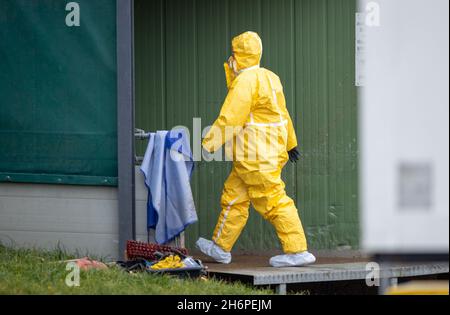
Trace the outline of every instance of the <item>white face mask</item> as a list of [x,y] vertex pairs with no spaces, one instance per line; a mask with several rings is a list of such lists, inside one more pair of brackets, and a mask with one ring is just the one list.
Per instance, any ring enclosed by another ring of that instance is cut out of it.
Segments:
[[236,76],[239,72],[238,73],[237,63],[233,56],[230,56],[228,60],[228,64],[230,68],[234,71],[234,72]]

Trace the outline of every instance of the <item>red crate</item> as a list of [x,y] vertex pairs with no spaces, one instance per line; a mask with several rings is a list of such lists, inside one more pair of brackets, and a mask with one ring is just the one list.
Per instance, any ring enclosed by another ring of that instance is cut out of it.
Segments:
[[141,242],[139,241],[129,240],[126,245],[127,259],[130,260],[141,258],[152,261],[159,259],[155,254],[155,252],[159,252],[165,254],[181,254],[187,256],[188,252],[186,248],[179,248],[165,245],[161,245],[150,243]]

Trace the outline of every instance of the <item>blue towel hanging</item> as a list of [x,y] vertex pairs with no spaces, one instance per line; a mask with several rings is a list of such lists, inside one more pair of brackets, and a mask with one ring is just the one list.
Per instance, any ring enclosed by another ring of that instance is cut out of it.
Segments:
[[151,134],[149,140],[146,152],[140,169],[143,173],[145,178],[145,184],[148,190],[147,213],[147,228],[155,230],[155,239],[158,244],[164,244],[171,241],[182,233],[188,225],[194,223],[198,220],[190,184],[190,179],[194,165],[191,151],[189,141],[184,130],[163,131],[159,131]]

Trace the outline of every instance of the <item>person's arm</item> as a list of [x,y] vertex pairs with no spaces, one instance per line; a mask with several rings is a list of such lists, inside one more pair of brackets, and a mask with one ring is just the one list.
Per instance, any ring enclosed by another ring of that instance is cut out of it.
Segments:
[[293,125],[291,118],[288,111],[286,109],[288,119],[288,123],[287,127],[288,131],[287,147],[287,151],[289,151],[298,146],[297,139],[294,126]]
[[[249,116],[252,104],[252,88],[250,83],[238,77],[234,81],[230,88],[221,110],[219,116],[203,140],[202,145],[205,150],[211,153],[216,151],[225,143],[234,138],[239,131],[239,127],[243,127]],[[226,127],[234,127],[232,132],[226,132]]]
[[296,134],[293,124],[292,120],[288,111],[286,105],[285,97],[283,92],[281,92],[281,103],[281,107],[284,112],[285,116],[286,116],[288,121],[287,128],[288,133],[287,144],[287,148],[286,146],[287,151],[289,151],[297,147],[298,146]]

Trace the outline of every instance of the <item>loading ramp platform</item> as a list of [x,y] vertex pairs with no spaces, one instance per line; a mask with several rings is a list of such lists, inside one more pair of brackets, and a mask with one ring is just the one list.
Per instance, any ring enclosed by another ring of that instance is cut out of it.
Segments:
[[[219,264],[204,256],[199,257],[207,267],[208,274],[219,279],[242,281],[258,286],[275,286],[276,290],[278,294],[286,294],[288,284],[300,284],[326,282],[359,280],[364,281],[372,276],[374,271],[377,272],[377,265],[374,265],[370,260],[363,258],[339,258],[327,257],[323,258],[319,257],[316,263],[312,265],[303,267],[272,268],[268,263],[270,257],[266,256],[258,256],[242,255],[238,256],[233,256],[233,262],[227,265]],[[406,278],[426,276],[448,274],[449,270],[448,262],[429,262],[425,263],[394,263],[387,265],[379,265],[379,275],[380,281],[391,285],[396,284],[399,278]]]

